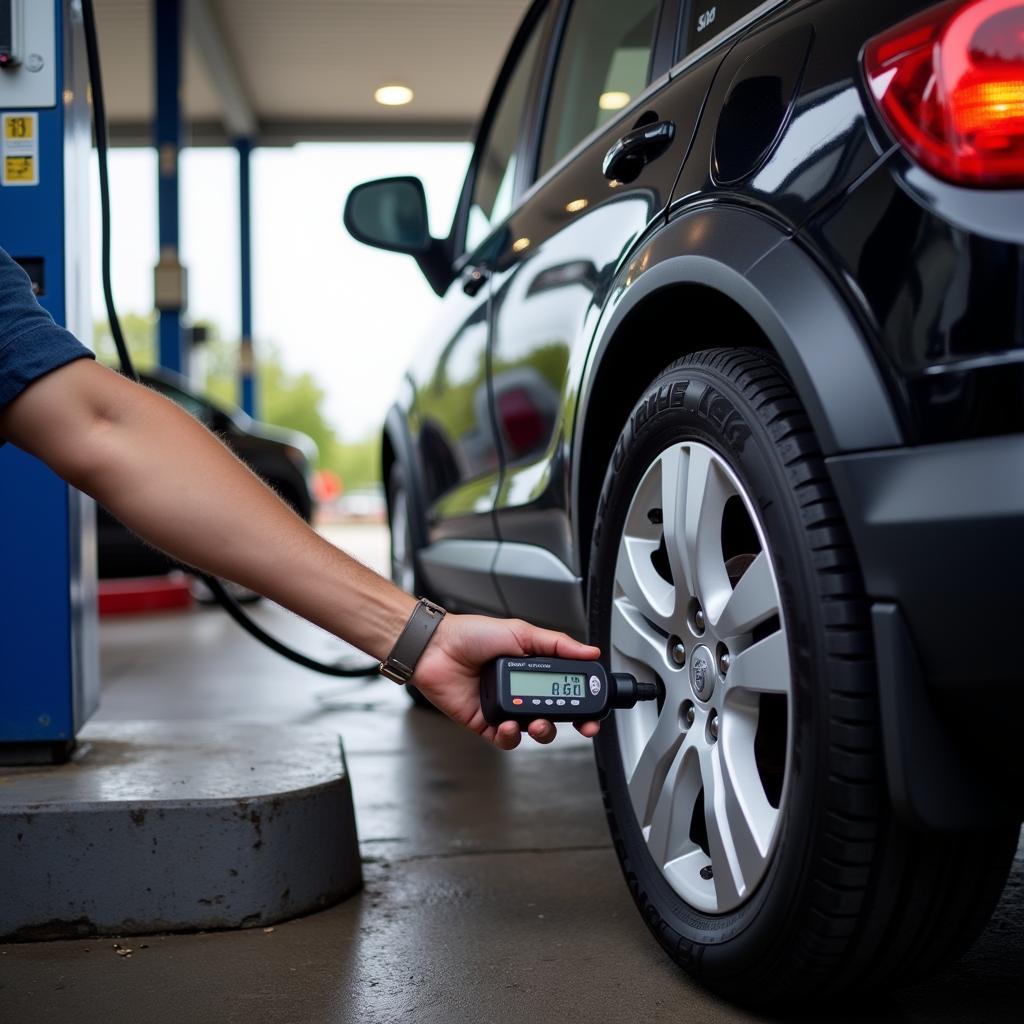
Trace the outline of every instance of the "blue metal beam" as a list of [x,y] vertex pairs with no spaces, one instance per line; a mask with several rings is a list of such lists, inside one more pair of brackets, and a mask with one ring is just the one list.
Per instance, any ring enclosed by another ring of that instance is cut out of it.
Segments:
[[257,413],[256,371],[252,335],[252,253],[251,230],[251,162],[252,144],[250,139],[244,138],[236,141],[239,165],[240,278],[241,324],[241,345],[239,363],[240,404],[245,412],[255,417]]
[[[158,272],[173,281],[179,267],[179,180],[178,167],[182,136],[181,102],[183,3],[179,0],[154,0],[156,89],[156,118],[154,138],[158,156],[158,190],[160,265]],[[159,362],[164,368],[188,374],[188,349],[181,323],[182,301],[161,299],[158,286],[157,304],[159,311]]]

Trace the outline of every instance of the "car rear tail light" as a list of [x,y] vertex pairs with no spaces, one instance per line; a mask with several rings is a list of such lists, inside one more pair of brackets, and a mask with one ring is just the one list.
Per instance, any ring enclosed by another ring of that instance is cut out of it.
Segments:
[[963,185],[1005,187],[1024,185],[1024,2],[1020,0],[957,0],[936,6],[869,41],[863,61],[870,89],[890,130],[915,159],[938,176]]

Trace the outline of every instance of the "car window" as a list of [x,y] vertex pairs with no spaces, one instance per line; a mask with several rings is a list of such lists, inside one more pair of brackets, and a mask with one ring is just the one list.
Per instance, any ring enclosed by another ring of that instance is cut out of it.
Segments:
[[471,251],[488,236],[494,227],[506,218],[511,211],[514,197],[517,162],[517,146],[533,72],[537,59],[544,18],[538,18],[507,82],[504,92],[491,121],[487,137],[479,156],[467,223],[466,251]]
[[606,0],[576,0],[572,7],[562,40],[544,128],[538,174],[543,175],[580,141],[630,103],[646,87],[659,0],[634,0],[628,3],[610,3]]
[[689,6],[684,34],[685,43],[682,57],[703,46],[753,10],[762,5],[763,0],[721,0],[717,3],[711,3],[706,0],[693,0]]

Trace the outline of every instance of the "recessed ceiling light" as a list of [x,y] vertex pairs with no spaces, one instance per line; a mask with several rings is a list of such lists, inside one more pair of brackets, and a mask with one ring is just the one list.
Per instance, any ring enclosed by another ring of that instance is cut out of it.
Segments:
[[573,213],[579,212],[585,209],[590,204],[587,198],[577,198],[567,203],[565,207],[566,212]]
[[628,93],[621,91],[608,91],[600,95],[599,100],[599,107],[603,110],[619,110],[629,104],[631,98]]
[[512,244],[512,250],[517,253],[521,253],[530,247],[531,241],[528,237],[519,237]]
[[388,106],[398,106],[405,105],[411,102],[414,95],[412,89],[404,85],[396,84],[388,84],[377,88],[374,93],[374,99],[380,104]]

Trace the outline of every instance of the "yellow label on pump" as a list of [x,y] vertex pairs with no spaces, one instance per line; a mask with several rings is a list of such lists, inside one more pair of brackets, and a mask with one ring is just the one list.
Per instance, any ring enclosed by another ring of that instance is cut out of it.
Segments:
[[7,156],[4,160],[4,176],[5,182],[32,182],[36,181],[35,166],[35,159],[31,156]]
[[0,186],[33,186],[39,184],[39,160],[38,115],[35,111],[1,114],[2,126],[0,130]]
[[35,119],[26,115],[4,115],[4,139],[30,139],[34,138]]

